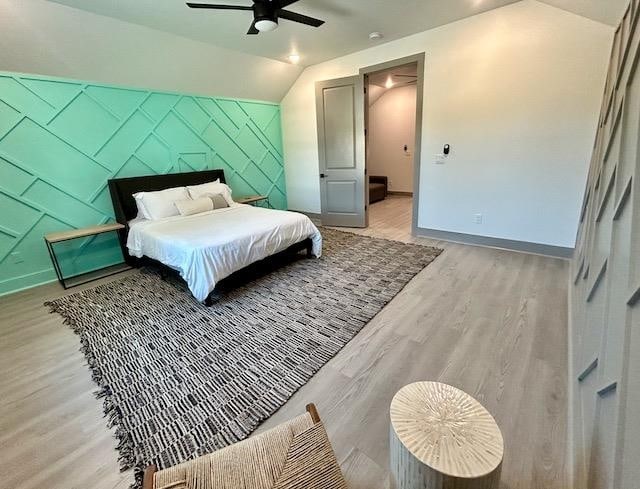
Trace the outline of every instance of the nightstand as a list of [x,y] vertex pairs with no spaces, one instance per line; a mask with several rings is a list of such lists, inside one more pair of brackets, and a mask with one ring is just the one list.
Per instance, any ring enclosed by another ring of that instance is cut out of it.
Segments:
[[132,267],[124,262],[99,269],[69,277],[64,277],[59,263],[54,250],[54,244],[70,240],[97,235],[110,232],[118,232],[126,227],[119,223],[111,223],[91,227],[51,233],[44,236],[45,242],[54,267],[55,272],[58,279],[64,289],[77,286],[82,284],[131,269]]
[[254,195],[252,196],[248,196],[239,198],[236,202],[242,204],[247,204],[264,207],[271,208],[269,201],[269,197],[264,195]]

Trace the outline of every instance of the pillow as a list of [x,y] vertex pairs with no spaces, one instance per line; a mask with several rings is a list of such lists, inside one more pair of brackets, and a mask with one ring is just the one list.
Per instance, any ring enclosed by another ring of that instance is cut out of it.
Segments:
[[147,214],[144,208],[144,206],[141,198],[137,198],[134,194],[134,197],[137,209],[137,214],[134,220],[145,219],[147,218],[145,217]]
[[185,187],[177,187],[154,192],[139,192],[133,195],[139,210],[145,219],[154,220],[180,215],[175,203],[176,201],[189,199],[189,193]]
[[204,197],[196,199],[191,199],[176,201],[175,204],[181,216],[187,216],[201,213],[213,210],[214,208],[214,203],[211,198]]
[[222,194],[216,194],[214,195],[210,195],[209,197],[214,209],[228,208],[230,206],[229,205],[225,198]]
[[229,206],[233,205],[233,200],[231,196],[232,191],[228,186],[222,183],[221,184],[218,178],[216,181],[204,184],[193,186],[188,186],[186,187],[192,199],[196,199],[203,196],[211,197],[213,195],[222,194],[228,205]]

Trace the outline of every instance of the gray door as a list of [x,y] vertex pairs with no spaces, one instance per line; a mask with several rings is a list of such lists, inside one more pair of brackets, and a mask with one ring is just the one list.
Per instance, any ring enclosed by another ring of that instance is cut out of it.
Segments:
[[318,129],[319,171],[323,225],[354,227],[367,227],[368,219],[366,200],[369,186],[365,184],[365,143],[364,120],[364,85],[362,76],[344,78],[316,83],[316,102]]

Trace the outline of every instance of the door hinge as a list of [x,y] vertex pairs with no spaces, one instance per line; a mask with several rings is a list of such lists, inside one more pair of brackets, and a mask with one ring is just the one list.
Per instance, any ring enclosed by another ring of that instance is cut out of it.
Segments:
[[364,90],[364,94],[367,94],[367,88],[365,85]]
[[321,179],[326,177],[327,176],[323,173],[319,173],[321,174],[319,175]]

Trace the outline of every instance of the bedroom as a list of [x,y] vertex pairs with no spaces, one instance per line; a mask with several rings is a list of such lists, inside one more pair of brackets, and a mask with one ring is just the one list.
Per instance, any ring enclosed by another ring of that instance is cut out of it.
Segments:
[[[437,487],[399,476],[407,467],[473,484],[474,476],[448,472],[426,456],[414,456],[394,424],[394,403],[415,383],[456,393],[429,405],[442,410],[460,394],[491,422],[493,442],[481,442],[479,449],[492,455],[475,474],[510,488],[634,488],[639,475],[640,349],[639,341],[640,197],[635,175],[640,163],[639,2],[586,0],[373,1],[298,0],[273,13],[271,3],[246,11],[190,8],[182,1],[0,0],[0,403],[2,488],[141,488],[146,470],[155,489],[176,465],[254,450],[229,458],[238,479],[214,482],[215,470],[204,471],[192,484],[220,487],[271,486],[255,447],[314,405],[303,417],[324,444],[323,470],[305,487]],[[378,215],[367,199],[365,74],[416,62],[416,129],[408,158],[414,169],[412,207],[404,219]],[[434,419],[418,420],[422,433],[438,433]],[[252,1],[229,0],[234,7],[247,7]]]

